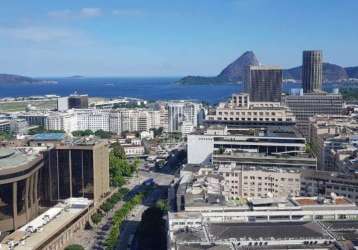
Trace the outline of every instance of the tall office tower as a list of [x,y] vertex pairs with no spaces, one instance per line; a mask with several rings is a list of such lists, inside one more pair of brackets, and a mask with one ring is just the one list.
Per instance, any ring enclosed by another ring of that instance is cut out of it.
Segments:
[[311,51],[303,51],[303,55],[302,76],[302,81],[304,93],[311,93],[315,91],[316,90],[321,90],[322,80],[322,51],[318,50],[313,50]]
[[109,151],[107,143],[96,139],[80,138],[67,143],[60,142],[44,153],[44,166],[41,172],[40,179],[41,197],[42,201],[49,204],[72,197],[84,197],[93,200],[95,204],[99,204],[110,190],[109,183]]
[[68,108],[71,109],[83,109],[88,108],[88,95],[80,95],[76,93],[71,95],[68,98]]
[[277,67],[267,66],[249,66],[247,73],[246,80],[246,84],[245,89],[250,95],[250,100],[254,102],[281,102],[282,74],[282,69]]

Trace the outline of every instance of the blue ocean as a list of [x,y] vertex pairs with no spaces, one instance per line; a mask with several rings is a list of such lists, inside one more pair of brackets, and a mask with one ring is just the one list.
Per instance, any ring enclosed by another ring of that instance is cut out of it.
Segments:
[[[103,77],[99,78],[46,78],[46,80],[55,80],[58,84],[45,84],[11,85],[0,86],[0,98],[5,97],[31,96],[38,95],[55,94],[61,96],[66,96],[76,91],[81,94],[88,94],[93,97],[106,97],[110,98],[117,97],[132,97],[141,98],[149,100],[158,100],[187,99],[203,101],[213,104],[226,99],[234,92],[239,92],[243,89],[241,84],[186,85],[175,83],[179,78],[158,77],[134,78],[116,78]],[[300,84],[283,84],[283,90],[287,92],[292,88],[300,88]],[[324,84],[325,90],[329,91],[335,87],[334,84]]]

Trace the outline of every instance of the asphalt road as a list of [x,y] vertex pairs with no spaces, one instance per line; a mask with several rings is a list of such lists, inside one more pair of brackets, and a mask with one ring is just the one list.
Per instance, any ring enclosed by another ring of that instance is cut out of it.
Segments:
[[143,169],[144,162],[142,162],[140,170],[137,179],[138,185],[142,183],[149,178],[153,178],[157,188],[152,191],[147,197],[142,204],[137,206],[128,217],[126,221],[122,224],[120,237],[117,246],[117,250],[134,250],[133,243],[131,244],[128,242],[131,237],[131,235],[135,235],[143,213],[148,207],[155,204],[157,200],[162,198],[166,198],[167,193],[167,189],[169,185],[174,179],[174,174],[177,173],[180,167],[185,159],[185,153],[183,150],[179,150],[169,157],[167,164],[163,168],[159,169],[154,169],[154,171],[148,171]]

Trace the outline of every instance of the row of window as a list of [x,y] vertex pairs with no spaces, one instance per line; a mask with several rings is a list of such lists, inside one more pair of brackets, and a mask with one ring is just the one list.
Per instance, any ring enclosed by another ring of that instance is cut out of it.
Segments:
[[[292,121],[292,118],[288,118],[284,119],[280,118],[261,118],[263,117],[257,118],[248,118],[242,117],[240,118],[236,117],[238,118],[229,117],[231,118],[223,117],[217,117],[217,120],[232,121],[265,121]],[[215,119],[214,117],[210,117],[209,120],[213,120]]]
[[230,115],[228,114],[233,115],[243,115],[243,116],[247,115],[251,116],[249,115],[255,115],[255,116],[259,115],[261,116],[265,115],[267,116],[271,115],[272,116],[277,116],[275,115],[281,116],[282,114],[281,112],[275,113],[277,112],[223,112],[219,111],[218,114],[221,115]]

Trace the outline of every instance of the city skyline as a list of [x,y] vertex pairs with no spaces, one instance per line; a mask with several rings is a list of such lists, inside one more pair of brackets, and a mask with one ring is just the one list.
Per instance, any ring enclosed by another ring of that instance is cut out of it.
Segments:
[[358,5],[357,1],[326,1],[323,6],[320,2],[304,1],[295,2],[281,1],[247,1],[241,0],[213,1],[176,1],[169,4],[162,1],[147,3],[141,0],[135,1],[108,1],[104,3],[99,1],[63,1],[54,3],[37,0],[26,3],[17,1],[6,1],[0,11],[0,62],[3,73],[21,74],[32,76],[66,76],[70,75],[103,76],[182,76],[191,74],[204,75],[215,75],[230,62],[234,60],[246,50],[253,50],[261,59],[263,64],[276,65],[286,68],[301,65],[301,54],[303,50],[319,49],[323,51],[325,61],[345,66],[356,66],[357,51],[351,49],[358,43],[358,35],[354,31],[356,20],[354,11]]

